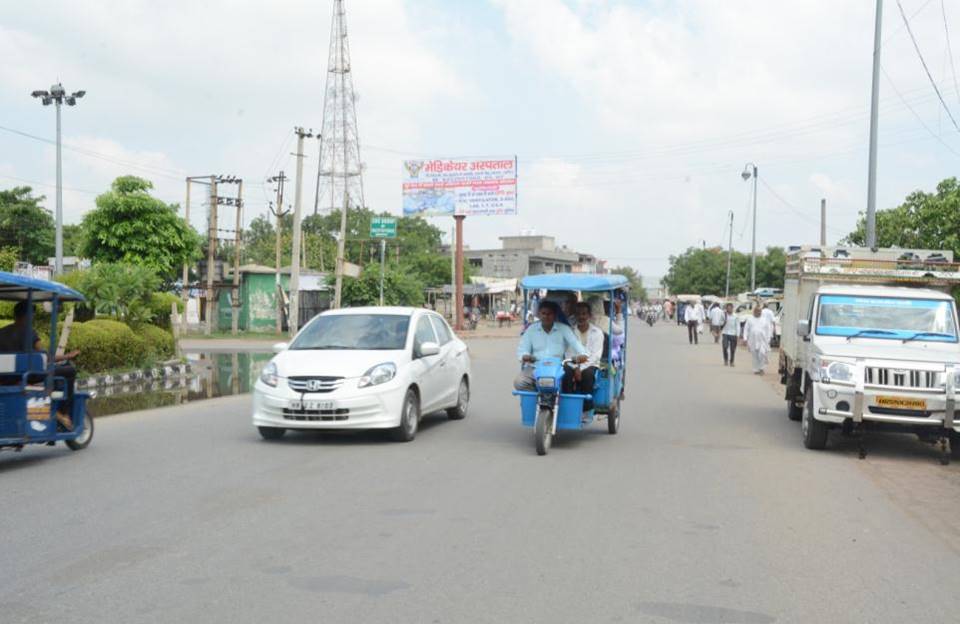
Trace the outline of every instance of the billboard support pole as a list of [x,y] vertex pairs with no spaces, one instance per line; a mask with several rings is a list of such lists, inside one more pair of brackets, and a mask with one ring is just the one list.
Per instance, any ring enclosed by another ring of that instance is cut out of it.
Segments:
[[463,259],[463,222],[466,215],[455,215],[456,230],[455,255],[456,270],[454,296],[455,300],[455,329],[462,332],[463,326],[463,278],[464,274]]
[[386,239],[381,238],[380,243],[380,274],[379,297],[379,305],[384,307],[384,284],[385,262]]

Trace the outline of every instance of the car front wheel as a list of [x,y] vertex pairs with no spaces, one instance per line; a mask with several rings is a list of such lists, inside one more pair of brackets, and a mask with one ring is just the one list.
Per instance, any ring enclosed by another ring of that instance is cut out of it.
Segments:
[[390,430],[390,436],[394,441],[403,442],[407,442],[412,441],[415,437],[417,432],[420,416],[419,401],[416,393],[411,387],[406,393],[401,411],[401,417],[400,424],[397,428]]
[[447,409],[448,418],[452,420],[458,420],[466,418],[468,410],[470,395],[469,386],[466,376],[460,380],[457,402],[455,407]]

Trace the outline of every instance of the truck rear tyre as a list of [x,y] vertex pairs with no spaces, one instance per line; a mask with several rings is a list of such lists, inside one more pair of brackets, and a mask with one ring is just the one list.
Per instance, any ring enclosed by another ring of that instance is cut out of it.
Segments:
[[803,437],[803,444],[807,449],[816,450],[823,450],[826,446],[829,430],[827,424],[817,420],[814,417],[813,395],[814,389],[812,384],[807,387],[805,407],[801,424]]
[[802,420],[806,405],[805,403],[800,405],[797,404],[796,399],[788,399],[788,419],[792,421],[798,422]]

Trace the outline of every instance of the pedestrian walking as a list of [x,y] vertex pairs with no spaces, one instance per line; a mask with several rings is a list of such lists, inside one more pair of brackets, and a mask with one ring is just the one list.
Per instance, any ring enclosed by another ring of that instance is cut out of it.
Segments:
[[767,306],[764,306],[761,312],[761,317],[764,321],[768,323],[769,327],[769,334],[771,341],[775,335],[775,326],[776,324],[774,312]]
[[718,303],[714,303],[710,310],[708,315],[710,323],[711,332],[714,338],[714,343],[719,343],[721,334],[723,328],[725,317],[724,311]]
[[687,304],[684,309],[685,321],[687,325],[689,345],[698,344],[699,326],[703,321],[703,308],[698,301],[696,304]]
[[732,303],[727,303],[723,312],[722,337],[722,351],[725,366],[734,366],[735,359],[735,355],[740,335],[739,321],[734,313],[734,307]]
[[752,316],[747,319],[744,328],[744,337],[753,358],[753,370],[754,374],[762,375],[767,367],[772,330],[767,320],[762,317],[762,308],[758,305],[754,308]]
[[686,324],[685,316],[686,312],[687,306],[684,302],[678,302],[677,307],[677,315],[676,319],[677,321],[677,325],[682,325]]

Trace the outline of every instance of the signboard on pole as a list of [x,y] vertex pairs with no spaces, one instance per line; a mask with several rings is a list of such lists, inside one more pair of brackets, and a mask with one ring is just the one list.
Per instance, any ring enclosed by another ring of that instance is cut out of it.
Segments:
[[397,238],[397,220],[392,217],[372,217],[370,225],[370,238]]
[[510,157],[420,160],[408,160],[403,162],[403,211],[405,215],[438,216],[456,216],[517,215],[517,160],[515,156]]

